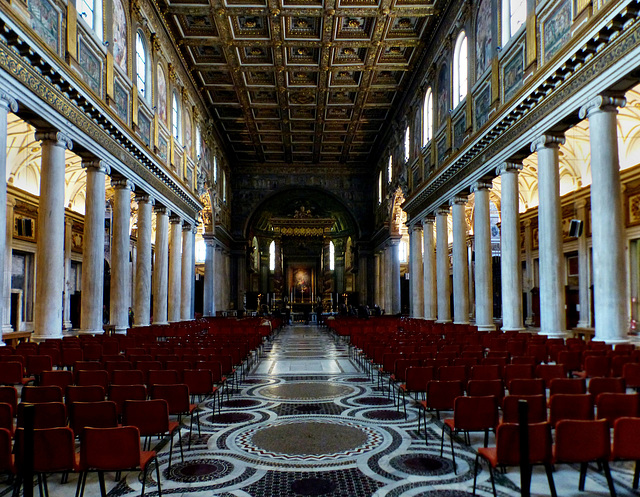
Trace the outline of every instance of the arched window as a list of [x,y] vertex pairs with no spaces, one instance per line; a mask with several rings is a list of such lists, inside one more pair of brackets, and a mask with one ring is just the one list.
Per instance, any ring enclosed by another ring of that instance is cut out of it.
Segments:
[[147,85],[148,81],[147,74],[147,53],[146,42],[141,31],[136,31],[136,83],[138,90],[146,101],[147,99],[148,101],[150,92],[147,91]]
[[424,146],[432,139],[433,131],[433,95],[431,87],[429,87],[426,92],[423,107],[423,141],[422,145]]
[[393,172],[393,160],[392,155],[389,155],[388,162],[388,183],[390,183],[392,182]]
[[517,32],[524,23],[526,19],[526,0],[502,0],[502,46],[505,46],[508,42]]
[[198,161],[201,157],[202,153],[201,132],[200,125],[196,126],[196,154]]
[[464,31],[461,31],[457,39],[455,47],[454,56],[453,87],[453,108],[457,107],[458,104],[464,100],[467,94],[467,75],[468,71],[467,46],[467,37]]
[[410,128],[408,125],[405,130],[404,141],[404,159],[407,163],[410,159]]
[[218,168],[217,157],[218,156],[214,155],[213,160],[213,180],[214,184],[217,184],[217,170]]
[[226,172],[224,171],[222,171],[222,191],[223,203],[226,203],[227,199],[226,177]]
[[382,171],[379,172],[378,183],[378,204],[381,204],[382,202],[382,182],[383,184],[382,177]]
[[78,11],[78,15],[83,19],[98,38],[102,41],[103,39],[102,12],[102,0],[81,0],[77,5]]
[[158,63],[157,70],[157,110],[159,117],[163,123],[167,124],[167,86],[166,82],[165,73],[161,65]]
[[269,267],[270,271],[274,271],[275,269],[275,241],[271,241],[270,245],[269,246]]
[[329,246],[329,270],[334,270],[335,268],[335,248],[334,244],[331,240]]
[[399,243],[399,252],[398,250],[399,256],[399,262],[402,263],[406,263],[408,259],[408,251],[407,244],[404,240]]
[[177,94],[174,91],[172,99],[172,135],[177,142],[180,142],[180,111]]

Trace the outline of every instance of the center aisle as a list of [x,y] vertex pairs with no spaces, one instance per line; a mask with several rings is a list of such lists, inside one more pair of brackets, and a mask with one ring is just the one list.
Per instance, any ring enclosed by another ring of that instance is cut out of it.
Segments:
[[[482,445],[483,433],[470,433],[471,448],[461,438],[455,437],[456,474],[452,465],[448,434],[445,438],[444,454],[440,456],[441,422],[429,413],[427,417],[428,444],[425,443],[424,424],[418,433],[418,412],[413,401],[407,401],[407,420],[388,395],[387,382],[382,389],[350,356],[347,344],[338,340],[325,328],[309,325],[287,326],[265,346],[262,356],[230,399],[223,402],[221,414],[213,414],[211,401],[201,404],[201,436],[193,436],[191,450],[185,452],[185,463],[176,458],[168,470],[166,447],[161,453],[163,494],[191,496],[282,497],[310,496],[345,497],[468,497],[472,495],[475,450]],[[578,490],[576,469],[560,464],[554,474],[559,496],[586,495]],[[519,472],[510,467],[507,474],[495,474],[499,496],[519,495]],[[589,470],[585,489],[589,495],[606,496],[608,492],[603,474]],[[614,471],[618,495],[632,495],[629,472],[634,468],[630,463]],[[543,469],[535,468],[531,490],[532,495],[548,495],[549,490]],[[487,468],[483,467],[479,473],[477,496],[493,496]],[[121,483],[116,495],[124,495],[133,489]],[[183,444],[188,441],[187,431],[183,429]],[[496,445],[493,433],[488,445]]]

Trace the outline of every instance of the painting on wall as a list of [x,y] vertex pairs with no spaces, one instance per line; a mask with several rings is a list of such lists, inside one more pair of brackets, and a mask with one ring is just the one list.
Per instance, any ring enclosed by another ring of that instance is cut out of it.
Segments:
[[524,64],[524,50],[521,46],[516,52],[514,56],[505,63],[503,67],[503,102],[507,101],[523,86]]
[[449,71],[447,63],[443,63],[438,74],[438,88],[437,111],[437,118],[439,123],[442,124],[446,122],[446,118],[449,112],[450,107],[449,98]]
[[454,140],[454,148],[459,149],[462,145],[464,141],[466,128],[466,112],[463,112],[458,120],[457,119],[453,126]]
[[101,94],[101,87],[102,65],[100,60],[93,52],[86,43],[82,36],[79,40],[78,49],[78,61],[83,77],[85,81],[93,91],[99,95]]
[[477,12],[476,31],[476,79],[480,78],[490,65],[492,56],[492,30],[491,7],[491,0],[482,0]]
[[571,2],[566,0],[556,7],[543,23],[543,42],[544,62],[546,63],[569,39],[571,35]]
[[59,32],[60,34],[60,14],[58,10],[52,3],[47,0],[28,0],[28,7],[31,18],[31,27],[43,40],[47,45],[54,49],[57,54],[60,50]]
[[162,161],[166,163],[168,155],[168,143],[166,139],[165,139],[163,135],[159,135],[158,138],[158,155],[161,159]]
[[139,134],[143,141],[148,147],[150,146],[151,126],[151,121],[144,113],[140,112],[138,114],[138,120]]
[[307,265],[297,264],[288,266],[289,299],[293,302],[311,302],[315,296],[315,280],[314,267]]
[[127,21],[125,12],[121,0],[113,0],[113,54],[115,62],[125,73],[127,69]]
[[165,74],[163,69],[160,63],[157,67],[157,110],[159,118],[163,123],[167,124],[167,90]]
[[128,123],[128,117],[129,95],[126,89],[120,84],[116,81],[114,84],[114,101],[116,112],[120,118],[124,121]]
[[478,130],[488,121],[488,116],[491,104],[491,84],[487,83],[474,98],[475,120],[475,129]]

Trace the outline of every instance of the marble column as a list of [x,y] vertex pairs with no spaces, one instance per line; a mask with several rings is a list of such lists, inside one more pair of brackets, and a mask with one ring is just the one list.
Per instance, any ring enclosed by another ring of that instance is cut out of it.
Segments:
[[446,323],[451,321],[451,308],[450,304],[451,288],[449,269],[448,226],[448,220],[449,208],[441,208],[436,211],[436,265],[437,269],[436,273],[437,281],[437,322],[442,323]]
[[182,229],[182,246],[183,250],[182,261],[181,280],[180,317],[182,321],[194,319],[191,312],[191,299],[193,280],[194,254],[194,227],[189,224],[185,224]]
[[422,234],[423,232],[421,224],[414,224],[410,232],[410,249],[409,253],[410,261],[410,273],[411,301],[411,316],[415,318],[422,318],[424,315],[423,264],[423,252]]
[[473,186],[474,198],[474,217],[475,275],[475,304],[476,325],[479,330],[494,330],[495,326],[493,322],[493,276],[492,259],[490,213],[489,191],[492,187],[491,182],[478,182]]
[[518,331],[523,330],[522,290],[521,281],[519,206],[518,179],[518,173],[522,168],[521,164],[507,162],[497,168],[497,173],[501,178],[501,282],[502,304],[502,331]]
[[182,242],[181,238],[182,226],[182,220],[178,217],[172,217],[170,221],[169,246],[169,264],[168,287],[168,322],[180,322],[181,296],[181,278]]
[[428,320],[437,320],[437,301],[436,278],[436,255],[434,233],[435,216],[426,216],[423,221],[423,266],[424,318]]
[[564,137],[549,135],[542,135],[531,144],[531,152],[537,152],[538,164],[538,182],[539,198],[538,217],[540,284],[541,334],[551,336],[564,336],[566,332],[565,287],[565,269],[563,249],[562,224],[559,183],[559,145],[565,142]]
[[168,278],[168,237],[169,213],[166,207],[157,205],[153,208],[156,215],[155,261],[153,271],[152,283],[153,287],[153,324],[167,324],[167,300]]
[[385,294],[385,313],[389,315],[393,314],[393,284],[392,249],[390,244],[384,248],[384,266],[385,274],[383,287]]
[[628,341],[629,319],[625,237],[624,212],[622,206],[623,197],[620,178],[617,133],[617,107],[623,107],[626,103],[626,99],[600,95],[596,97],[580,109],[580,117],[589,119],[592,182],[591,187],[591,216],[595,325],[595,339],[615,343]]
[[212,234],[205,232],[204,237],[206,247],[205,258],[205,272],[204,276],[203,303],[203,313],[204,317],[215,316],[216,309],[214,296],[215,292],[215,240]]
[[95,334],[103,332],[104,280],[105,222],[105,177],[110,171],[108,166],[96,159],[82,161],[82,166],[86,171],[86,190],[81,281],[81,312],[80,333]]
[[[589,253],[586,230],[585,229],[577,239],[578,245],[578,262],[579,284],[579,304],[580,308],[579,319],[577,326],[579,328],[586,328],[591,326],[591,308],[589,286],[590,286]],[[584,229],[587,220],[586,205],[586,201],[583,198],[575,203],[576,211],[576,218],[582,221]]]
[[400,280],[401,276],[399,254],[399,245],[402,241],[398,239],[392,241],[389,248],[390,262],[390,280],[389,280],[391,287],[391,313],[395,315],[401,313],[401,282]]
[[[12,327],[11,322],[11,289],[12,261],[13,232],[14,230],[14,210],[16,203],[15,198],[11,197],[7,198],[6,207],[6,239],[4,265],[3,293],[4,297],[2,316],[3,323],[2,326],[2,334],[14,331]],[[0,346],[5,346],[4,342],[0,341]],[[0,192],[0,197],[3,195]],[[20,331],[18,328],[15,331]],[[1,254],[2,248],[0,248]]]
[[224,305],[223,289],[224,271],[224,260],[221,246],[216,246],[215,251],[215,260],[216,276],[214,279],[215,283],[214,290],[214,306],[217,311],[223,311],[227,308]]
[[[13,229],[13,210],[8,203],[6,185],[7,137],[8,113],[18,111],[17,101],[6,93],[0,93],[0,176],[3,180],[0,189],[0,219],[6,218],[7,222],[0,225],[0,240],[6,240],[6,244],[0,243],[0,268],[2,272],[0,279],[2,286],[0,298],[2,305],[0,307],[2,327],[2,334],[12,331],[10,322],[11,298],[12,247]],[[0,347],[5,346],[4,342],[0,337]],[[7,209],[4,213],[1,209]],[[12,205],[16,202],[12,200]]]
[[533,311],[533,299],[532,290],[535,285],[533,263],[533,234],[532,232],[531,219],[524,220],[524,238],[525,260],[525,281],[523,281],[523,290],[526,294],[527,312],[525,319],[525,326],[531,326],[534,324]]
[[131,192],[133,185],[127,178],[111,178],[111,185],[115,191],[114,197],[112,246],[111,261],[110,306],[110,324],[113,325],[116,333],[125,333],[128,326],[128,319],[130,283],[130,265],[129,261],[130,243]]
[[72,219],[65,217],[65,229],[64,252],[64,275],[63,308],[63,330],[69,330],[72,328],[72,324],[70,320],[70,284],[71,262],[72,227],[73,223]]
[[452,249],[453,261],[454,324],[469,324],[469,301],[468,290],[469,284],[468,280],[467,237],[468,232],[465,214],[465,208],[467,201],[467,197],[455,197],[450,203],[452,210],[453,234],[453,245]]
[[134,298],[134,326],[149,326],[151,319],[151,307],[152,257],[152,210],[154,201],[147,193],[138,193],[135,197],[138,207],[137,240],[136,274]]
[[468,234],[466,242],[466,250],[468,273],[468,286],[469,320],[475,322],[476,301],[475,298],[475,260],[474,262],[475,243],[473,234]]
[[375,274],[374,293],[374,305],[376,304],[380,306],[381,301],[380,296],[380,290],[379,292],[380,286],[381,275],[380,268],[380,254],[375,253],[374,258],[374,270]]
[[[61,132],[51,131],[43,132],[37,131],[34,138],[41,143],[41,173],[37,231],[36,266],[36,297],[34,331],[33,338],[37,341],[42,341],[48,338],[60,338],[62,334],[62,307],[64,284],[62,268],[64,264],[64,234],[65,166],[65,151],[72,148],[72,141]],[[0,206],[6,209],[6,199],[0,198]]]

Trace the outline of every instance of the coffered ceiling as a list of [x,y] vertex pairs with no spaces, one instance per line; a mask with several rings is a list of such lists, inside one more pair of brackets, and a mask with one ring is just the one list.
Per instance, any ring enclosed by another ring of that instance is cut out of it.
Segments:
[[228,149],[238,163],[360,163],[368,160],[381,133],[387,126],[425,46],[425,42],[436,21],[434,0],[158,0],[166,20],[216,122],[220,136],[227,141]]

